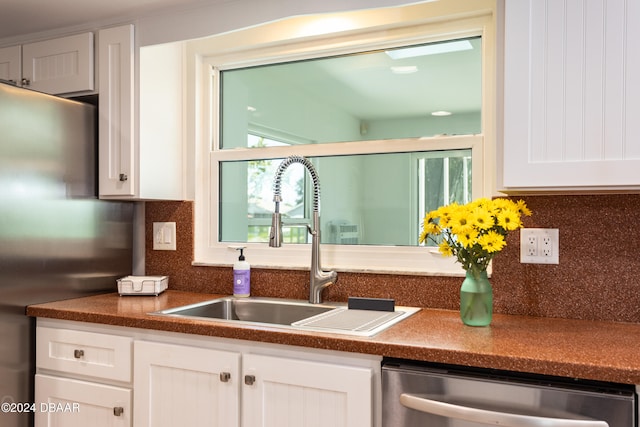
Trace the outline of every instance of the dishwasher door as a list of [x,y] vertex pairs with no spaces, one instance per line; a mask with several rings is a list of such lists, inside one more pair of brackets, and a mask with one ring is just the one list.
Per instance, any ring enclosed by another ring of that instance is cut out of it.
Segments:
[[463,368],[438,366],[399,361],[386,361],[382,369],[383,427],[480,427],[490,425],[505,427],[636,427],[636,396],[634,387],[625,385],[554,379],[521,375],[490,370],[467,370]]

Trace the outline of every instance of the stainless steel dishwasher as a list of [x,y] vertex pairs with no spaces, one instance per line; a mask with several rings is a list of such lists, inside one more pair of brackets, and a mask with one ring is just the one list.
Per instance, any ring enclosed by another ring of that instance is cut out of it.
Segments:
[[384,360],[382,372],[383,427],[477,427],[489,425],[511,427],[638,427],[636,416],[637,407],[635,387],[626,385],[538,376],[491,370],[468,369],[460,367],[418,363],[398,360]]

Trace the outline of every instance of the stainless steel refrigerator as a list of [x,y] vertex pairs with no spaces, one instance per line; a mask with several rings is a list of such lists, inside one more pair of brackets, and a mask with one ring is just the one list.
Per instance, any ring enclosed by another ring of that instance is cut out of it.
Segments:
[[[131,202],[105,201],[97,199],[97,121],[96,108],[92,105],[35,92],[0,82],[0,402],[33,402],[33,377],[35,369],[35,321],[25,316],[25,307],[31,304],[73,298],[117,289],[116,278],[132,273],[133,207]],[[32,426],[32,415],[0,412],[0,425],[4,427]]]

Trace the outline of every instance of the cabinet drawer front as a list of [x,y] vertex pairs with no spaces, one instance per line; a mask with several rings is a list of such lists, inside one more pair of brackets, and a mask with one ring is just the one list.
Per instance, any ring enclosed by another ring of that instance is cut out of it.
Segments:
[[111,386],[71,379],[59,378],[52,376],[37,374],[35,378],[35,423],[36,427],[53,426],[73,427],[78,426],[107,427],[130,427],[132,423],[132,389]]
[[132,338],[97,333],[42,327],[37,327],[36,358],[37,367],[47,369],[89,376],[127,382],[131,382]]

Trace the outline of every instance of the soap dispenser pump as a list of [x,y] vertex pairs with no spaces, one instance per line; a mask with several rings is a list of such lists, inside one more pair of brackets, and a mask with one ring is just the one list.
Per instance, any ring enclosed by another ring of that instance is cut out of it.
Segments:
[[235,249],[240,251],[240,256],[233,266],[233,293],[235,297],[246,297],[250,296],[250,264],[246,261],[243,253],[244,247],[239,247]]

